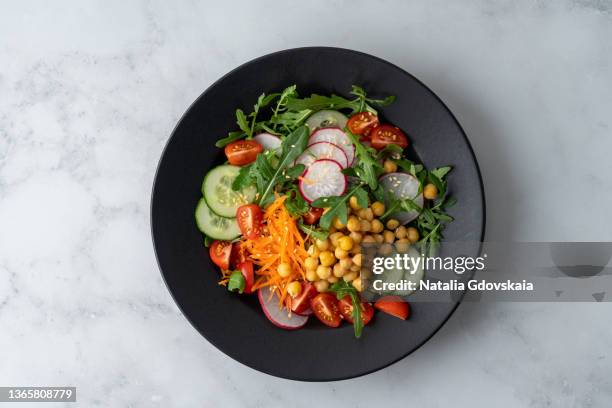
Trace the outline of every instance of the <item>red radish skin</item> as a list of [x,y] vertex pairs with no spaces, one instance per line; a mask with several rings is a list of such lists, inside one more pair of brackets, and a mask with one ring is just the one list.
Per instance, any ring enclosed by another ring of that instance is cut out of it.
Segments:
[[295,330],[304,326],[307,322],[309,318],[308,316],[299,315],[295,313],[290,313],[285,307],[279,309],[279,297],[267,287],[258,290],[258,298],[265,316],[269,319],[271,323],[280,328],[287,330]]
[[[314,162],[308,167],[299,181],[299,186],[300,192],[305,200],[311,203],[318,198],[328,196],[340,196],[345,193],[348,185],[347,178],[342,172],[342,166],[337,162],[330,159],[322,159]],[[332,190],[328,188],[318,191],[312,189],[318,185],[321,187],[327,187],[331,186],[333,182],[337,182],[337,188]],[[335,174],[330,174],[329,172],[332,168]],[[324,174],[317,175],[316,172],[324,172]],[[320,166],[332,165],[326,168]]]
[[330,142],[316,142],[309,145],[306,149],[295,161],[296,164],[303,164],[307,167],[315,161],[323,159],[329,159],[337,161],[343,168],[348,168],[348,158],[342,148]]
[[348,160],[349,166],[353,166],[355,159],[355,147],[348,136],[344,132],[343,130],[337,127],[329,127],[325,128],[319,128],[313,132],[309,139],[309,145],[318,142],[329,142],[337,145],[344,150]]

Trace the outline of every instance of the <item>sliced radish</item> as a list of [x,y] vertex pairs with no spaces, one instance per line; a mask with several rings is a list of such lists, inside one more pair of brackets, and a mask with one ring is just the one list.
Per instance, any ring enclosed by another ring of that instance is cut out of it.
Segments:
[[312,314],[313,312],[313,311],[310,307],[308,308],[302,312],[297,314],[303,316],[308,316]]
[[276,293],[268,287],[265,287],[258,290],[258,298],[265,316],[276,326],[287,330],[293,330],[298,329],[304,326],[308,320],[308,316],[304,316],[289,312],[285,307],[279,309],[279,299]]
[[281,147],[281,142],[280,138],[276,136],[269,133],[261,133],[253,137],[253,141],[254,140],[260,144],[261,144],[264,150],[271,150],[275,151]]
[[[411,198],[415,203],[421,207],[423,206],[423,195],[419,193],[420,184],[417,178],[407,173],[400,173],[396,172],[384,175],[379,180],[380,183],[386,191],[392,193],[395,198],[402,199]],[[419,211],[415,210],[405,211],[396,213],[392,216],[402,224],[406,224],[417,218],[419,215]]]
[[348,159],[343,150],[338,146],[329,142],[315,142],[307,147],[307,149],[296,159],[296,164],[303,164],[307,167],[315,161],[321,159],[331,159],[339,163],[344,168],[348,167]]
[[304,174],[300,179],[299,184],[300,191],[303,197],[310,203],[319,198],[331,196],[339,196],[345,193],[347,185],[347,177],[341,172],[342,168],[338,162],[330,159],[321,159],[313,162],[306,170]]
[[355,158],[355,147],[348,136],[347,136],[342,129],[335,127],[329,127],[327,128],[321,128],[312,133],[309,140],[309,144],[313,144],[317,142],[329,142],[341,147],[345,154],[346,154],[349,166],[352,165]]

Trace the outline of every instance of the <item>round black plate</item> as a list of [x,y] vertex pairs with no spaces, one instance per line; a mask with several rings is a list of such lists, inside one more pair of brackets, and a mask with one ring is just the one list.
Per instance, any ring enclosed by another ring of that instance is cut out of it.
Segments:
[[224,160],[222,151],[214,146],[215,141],[236,128],[234,111],[238,106],[249,112],[258,94],[276,92],[291,84],[297,84],[301,95],[334,93],[346,95],[352,84],[360,85],[373,97],[397,95],[396,102],[381,110],[382,118],[405,130],[412,144],[412,153],[428,167],[454,165],[448,188],[459,201],[450,213],[457,219],[445,231],[445,239],[457,241],[481,241],[484,229],[484,203],[482,182],[474,155],[467,139],[456,119],[435,94],[415,78],[401,69],[381,59],[359,52],[339,48],[311,47],[283,51],[264,56],[240,66],[216,82],[199,97],[183,116],[172,134],[159,163],[152,195],[152,232],[157,259],[165,281],[176,302],[189,321],[205,338],[230,357],[254,369],[276,376],[298,380],[321,381],[345,379],[366,374],[384,367],[406,356],[425,342],[444,324],[456,307],[456,303],[432,303],[413,305],[411,319],[404,321],[379,313],[365,330],[361,339],[354,339],[351,325],[345,324],[341,329],[328,329],[313,318],[304,329],[296,331],[284,331],[273,326],[264,316],[255,297],[231,294],[217,285],[218,273],[203,245],[203,238],[194,223],[194,209],[201,195],[200,188],[203,177],[210,168]]

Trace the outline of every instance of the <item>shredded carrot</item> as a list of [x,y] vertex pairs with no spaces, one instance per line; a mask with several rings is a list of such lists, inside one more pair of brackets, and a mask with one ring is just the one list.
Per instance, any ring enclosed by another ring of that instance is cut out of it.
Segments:
[[[274,202],[267,207],[264,213],[263,221],[265,225],[261,236],[253,240],[244,239],[239,243],[240,247],[257,266],[255,282],[253,286],[253,290],[265,287],[272,287],[278,296],[282,306],[287,298],[287,287],[290,282],[297,280],[305,280],[304,260],[308,257],[305,247],[305,241],[298,227],[296,219],[291,216],[284,204],[287,196],[277,197]],[[288,263],[291,267],[291,272],[289,276],[282,278],[277,271],[280,263]]]

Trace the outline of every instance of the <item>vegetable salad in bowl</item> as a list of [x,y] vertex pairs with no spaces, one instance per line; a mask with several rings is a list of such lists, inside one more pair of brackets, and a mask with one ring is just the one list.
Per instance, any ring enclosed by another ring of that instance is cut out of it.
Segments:
[[392,103],[395,98],[371,99],[361,87],[353,86],[350,99],[337,95],[300,97],[294,84],[279,93],[263,94],[258,98],[251,113],[236,109],[237,128],[215,144],[223,149],[228,162],[210,170],[204,177],[201,198],[195,210],[196,225],[204,235],[211,259],[220,270],[219,284],[240,295],[257,294],[264,314],[275,325],[284,329],[298,329],[304,326],[312,314],[327,327],[339,327],[343,321],[353,325],[356,338],[360,337],[364,326],[371,322],[376,309],[404,320],[409,317],[409,304],[396,296],[386,296],[372,304],[361,301],[362,279],[369,271],[362,269],[361,243],[376,243],[405,254],[413,245],[426,246],[440,241],[445,224],[453,220],[444,210],[453,204],[446,191],[446,177],[451,168],[443,167],[429,170],[405,157],[404,151],[410,144],[403,130],[381,120],[376,109]]

